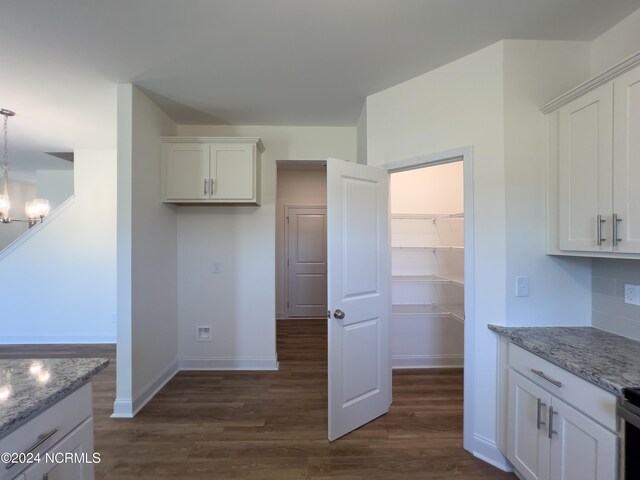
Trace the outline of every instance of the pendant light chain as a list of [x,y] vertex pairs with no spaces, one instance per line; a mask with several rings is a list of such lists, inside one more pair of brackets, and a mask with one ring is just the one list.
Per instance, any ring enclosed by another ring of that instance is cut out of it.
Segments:
[[4,169],[8,169],[8,116],[4,114],[4,125],[3,129],[4,133],[3,154],[3,165]]
[[8,186],[9,181],[8,176],[8,119],[9,115],[3,108],[2,112],[4,119],[3,134],[4,132],[3,151],[3,161],[2,165],[3,175],[3,189],[2,193],[5,195],[9,195]]

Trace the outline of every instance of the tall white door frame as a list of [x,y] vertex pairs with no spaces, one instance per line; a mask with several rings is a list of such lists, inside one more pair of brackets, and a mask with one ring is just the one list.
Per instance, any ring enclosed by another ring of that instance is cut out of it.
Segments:
[[[318,204],[304,204],[306,205],[298,204],[286,204],[284,207],[284,223],[285,227],[284,238],[283,271],[284,271],[283,286],[283,298],[286,306],[288,301],[290,292],[289,269],[289,264],[288,264],[290,244],[289,243],[290,224],[288,220],[290,216],[291,210],[312,209],[325,209],[325,219],[326,217],[326,204],[322,205]],[[289,308],[286,308],[287,318],[290,318]],[[325,240],[326,238],[326,223],[325,225]],[[326,312],[323,312],[323,318]],[[326,247],[326,240],[325,242],[325,249]]]
[[465,275],[464,304],[465,317],[464,328],[464,423],[463,427],[464,437],[464,448],[469,451],[474,452],[474,404],[475,394],[473,386],[473,380],[475,375],[473,362],[475,347],[474,335],[475,321],[475,269],[474,246],[474,200],[473,151],[471,146],[415,157],[382,165],[391,173],[448,163],[461,160],[463,164],[464,192],[464,268]]

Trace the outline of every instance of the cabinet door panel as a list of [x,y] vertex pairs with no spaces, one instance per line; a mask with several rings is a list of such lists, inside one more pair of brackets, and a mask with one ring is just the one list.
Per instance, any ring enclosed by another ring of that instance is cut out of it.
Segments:
[[230,145],[226,146],[211,145],[211,177],[214,182],[211,198],[217,201],[243,201],[255,199],[255,164],[252,145]]
[[617,440],[615,435],[584,415],[560,400],[553,398],[552,407],[557,412],[553,420],[553,428],[555,432],[551,441],[550,466],[550,480],[610,480],[616,478]]
[[201,200],[209,198],[209,144],[166,144],[165,149],[165,194],[167,200]]
[[[559,242],[561,250],[594,251],[611,251],[611,232],[612,194],[613,100],[613,84],[606,84],[562,107],[559,111]],[[603,243],[598,247],[596,236],[598,214],[607,222],[603,224]]]
[[613,212],[617,214],[621,220],[618,225],[618,236],[621,240],[614,251],[624,253],[640,253],[640,66],[618,78],[614,84],[615,105],[614,110],[614,203]]
[[543,404],[540,408],[540,417],[546,422],[548,407],[551,400],[550,394],[510,368],[508,384],[509,393],[508,412],[507,457],[523,477],[527,480],[545,480],[549,478],[549,441],[547,435],[546,425],[541,425],[538,430],[538,398]]

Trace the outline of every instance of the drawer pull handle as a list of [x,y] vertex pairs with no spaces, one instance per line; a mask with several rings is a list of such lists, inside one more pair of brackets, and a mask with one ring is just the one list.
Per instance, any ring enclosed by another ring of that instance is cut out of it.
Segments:
[[542,417],[541,412],[541,407],[546,405],[539,397],[537,400],[537,419],[536,421],[537,425],[537,429],[540,430],[542,425],[546,425],[546,423],[540,418]]
[[549,406],[549,425],[548,438],[552,440],[553,434],[557,434],[558,432],[553,429],[553,415],[557,415],[559,413],[556,411],[554,411],[553,407]]
[[622,238],[618,238],[619,233],[618,231],[619,229],[618,224],[623,220],[617,216],[619,215],[614,213],[612,222],[613,224],[613,247],[618,246],[618,242],[622,242]]
[[602,218],[601,214],[597,215],[596,224],[597,228],[596,237],[596,242],[598,246],[601,246],[603,242],[606,242],[606,238],[602,238],[602,224],[607,222],[606,221],[606,220]]
[[[39,435],[37,441],[30,447],[24,452],[25,455],[31,453],[51,437],[57,433],[58,429],[54,429],[49,432],[45,433]],[[16,461],[6,465],[5,469],[7,470],[11,468],[16,465]]]
[[549,377],[543,372],[539,370],[533,369],[531,369],[532,372],[547,381],[558,387],[562,387],[562,383]]

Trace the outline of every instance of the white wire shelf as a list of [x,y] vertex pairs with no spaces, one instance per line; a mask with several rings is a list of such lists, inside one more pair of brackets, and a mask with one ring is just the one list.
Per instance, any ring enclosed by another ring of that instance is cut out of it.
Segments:
[[436,251],[441,251],[445,250],[452,251],[454,250],[459,251],[464,251],[464,246],[460,246],[444,245],[441,246],[437,245],[432,246],[392,246],[392,250],[415,251],[427,251],[431,250]]
[[464,305],[452,305],[432,303],[430,304],[405,304],[399,305],[397,304],[392,306],[392,316],[403,317],[403,316],[430,315],[449,315],[457,321],[464,323]]
[[430,283],[451,284],[459,286],[464,286],[464,276],[446,275],[392,275],[392,283]]
[[438,214],[434,213],[432,214],[392,214],[391,217],[393,219],[422,219],[426,220],[443,219],[449,219],[464,218],[464,213],[442,213]]

